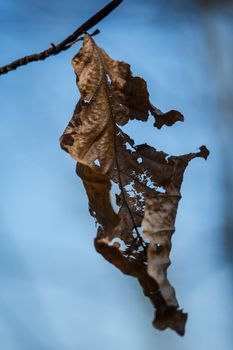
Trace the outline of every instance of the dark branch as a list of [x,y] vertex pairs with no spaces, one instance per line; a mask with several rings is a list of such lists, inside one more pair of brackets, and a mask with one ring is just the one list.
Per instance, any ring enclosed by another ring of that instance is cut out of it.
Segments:
[[[52,43],[50,48],[39,53],[30,55],[16,60],[7,65],[0,67],[0,75],[8,73],[8,72],[16,69],[21,66],[29,63],[35,61],[43,60],[52,55],[56,55],[63,51],[67,50],[69,48],[77,41],[78,37],[89,30],[97,24],[112,12],[123,0],[113,0],[78,28],[74,33],[69,36],[64,40],[56,45]],[[97,34],[95,31],[93,34]]]

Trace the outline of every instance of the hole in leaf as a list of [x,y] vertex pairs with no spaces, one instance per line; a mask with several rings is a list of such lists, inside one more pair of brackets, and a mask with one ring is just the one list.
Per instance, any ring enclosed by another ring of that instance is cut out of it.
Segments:
[[114,238],[109,244],[109,246],[111,246],[118,247],[116,248],[123,250],[124,252],[127,248],[126,243],[125,245],[124,241],[117,237],[118,238]]
[[160,187],[156,187],[156,191],[160,193],[166,193],[166,191],[161,185]]
[[95,165],[100,167],[100,163],[99,159],[96,159],[94,162]]
[[84,99],[83,101],[83,104],[86,105],[90,103],[92,99],[92,98],[88,99]]
[[110,86],[112,83],[112,81],[109,75],[107,73],[106,76],[107,82]]
[[120,195],[121,191],[119,185],[112,181],[111,182],[111,188],[110,193],[111,203],[113,208],[116,213],[118,213],[120,208],[120,206],[121,205],[117,204],[116,197]]
[[127,150],[130,150],[131,152],[135,152],[135,150],[127,141],[125,144]]
[[133,186],[134,185],[134,181],[132,181],[124,187],[126,191],[131,198],[135,197],[135,190]]

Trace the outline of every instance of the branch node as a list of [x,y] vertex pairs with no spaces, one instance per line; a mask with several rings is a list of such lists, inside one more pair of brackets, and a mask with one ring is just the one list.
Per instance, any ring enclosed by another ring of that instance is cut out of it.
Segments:
[[51,42],[50,44],[55,51],[57,50],[57,45],[55,45],[55,44]]

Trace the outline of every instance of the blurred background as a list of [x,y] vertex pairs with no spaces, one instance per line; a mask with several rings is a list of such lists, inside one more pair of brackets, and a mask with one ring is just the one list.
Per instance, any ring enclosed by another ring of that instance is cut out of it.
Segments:
[[[0,77],[0,131],[1,167],[0,196],[0,348],[4,350],[110,350],[126,349],[131,350],[197,350],[231,350],[233,342],[232,272],[233,268],[233,217],[232,213],[233,189],[232,135],[233,129],[233,39],[233,1],[213,0],[166,0],[126,0],[97,26],[102,32],[95,39],[112,57],[130,63],[134,74],[147,80],[152,102],[162,110],[179,109],[185,116],[185,123],[178,123],[171,128],[154,129],[152,117],[148,123],[132,122],[125,128],[137,143],[148,143],[170,154],[177,155],[194,151],[204,143],[212,152],[207,162],[201,159],[194,160],[186,171],[173,241],[172,264],[169,270],[169,277],[176,290],[180,305],[189,315],[185,337],[181,338],[169,329],[163,332],[152,329],[153,308],[145,298],[136,280],[122,274],[95,252],[93,245],[96,229],[93,221],[89,214],[86,196],[80,180],[75,174],[75,162],[60,149],[58,139],[71,117],[79,95],[70,61],[82,43],[78,43],[69,50],[47,60],[30,64]],[[6,64],[17,58],[40,51],[60,41],[72,32],[85,20],[106,4],[107,0],[65,0],[0,0],[0,40],[1,44],[0,65]]]

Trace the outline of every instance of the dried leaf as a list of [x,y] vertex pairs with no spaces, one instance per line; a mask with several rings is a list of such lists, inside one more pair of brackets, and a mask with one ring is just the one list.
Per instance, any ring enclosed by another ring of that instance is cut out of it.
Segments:
[[158,128],[159,130],[163,125],[170,126],[171,126],[178,121],[184,122],[184,116],[179,112],[175,110],[172,110],[168,112],[164,113],[160,110],[151,104],[150,107],[150,111],[153,116],[154,116],[155,120],[154,126]]
[[[179,112],[173,111],[163,114],[150,103],[146,82],[141,77],[133,77],[129,65],[123,62],[112,60],[103,49],[99,48],[92,38],[87,34],[84,39],[83,46],[72,61],[77,78],[77,83],[81,96],[71,120],[60,139],[62,148],[68,152],[77,162],[77,175],[82,179],[88,196],[90,213],[95,218],[98,228],[95,244],[96,250],[107,260],[114,265],[124,273],[137,278],[146,296],[149,297],[156,310],[156,315],[153,324],[158,329],[171,328],[183,336],[187,314],[182,312],[179,308],[174,289],[170,284],[167,278],[167,269],[170,263],[169,256],[171,248],[171,237],[175,230],[175,221],[178,203],[181,197],[180,192],[184,172],[190,160],[196,157],[208,158],[208,151],[203,145],[198,153],[192,153],[178,157],[171,157],[145,144],[136,146],[131,138],[121,130],[120,126],[124,125],[131,119],[147,121],[150,111],[156,120],[155,125],[159,128],[165,124],[171,126],[177,120],[183,121],[183,117]],[[111,181],[118,185],[120,193],[116,195],[116,203],[119,208],[117,214],[113,209],[110,196]]]

